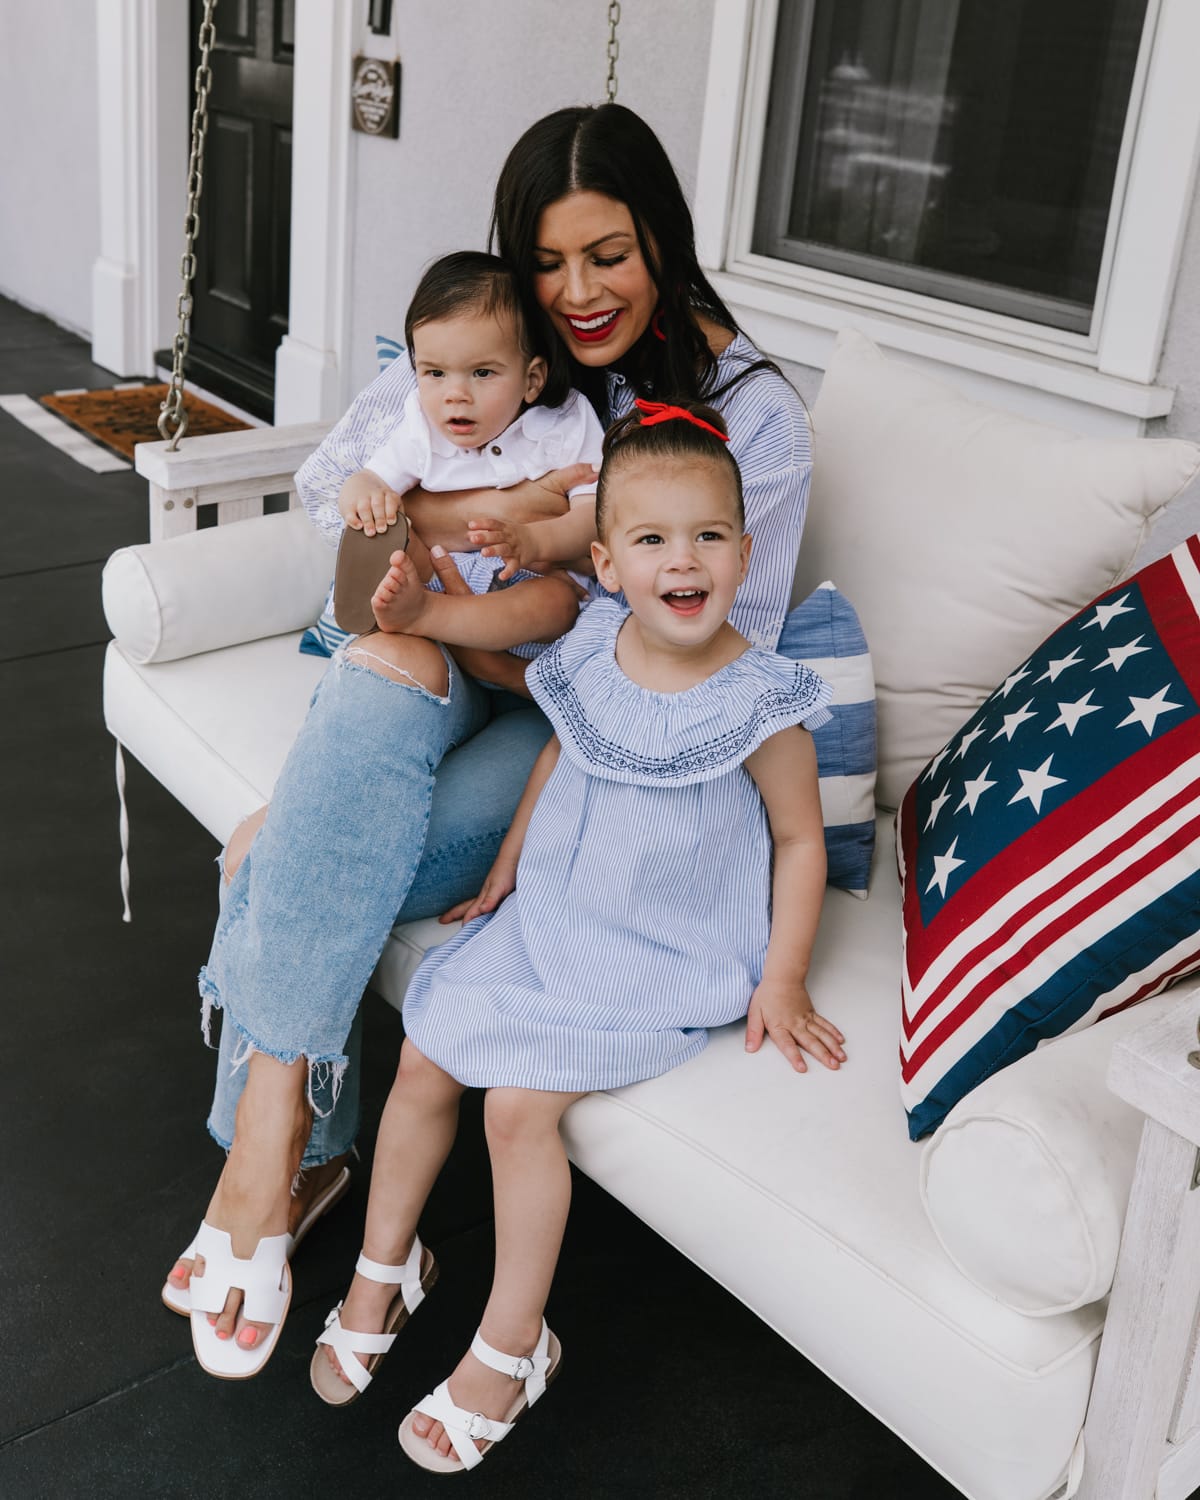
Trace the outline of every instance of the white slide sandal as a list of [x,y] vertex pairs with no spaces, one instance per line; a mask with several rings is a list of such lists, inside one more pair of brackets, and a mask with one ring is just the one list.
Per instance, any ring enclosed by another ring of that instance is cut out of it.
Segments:
[[[293,1254],[314,1224],[344,1197],[350,1185],[351,1175],[349,1168],[344,1165],[339,1174],[314,1199],[307,1213],[298,1226],[293,1236]],[[190,1287],[175,1288],[168,1279],[162,1286],[161,1300],[169,1310],[187,1318],[192,1310]],[[176,1260],[194,1260],[197,1251],[194,1240]]]
[[[194,1243],[195,1253],[205,1259],[204,1274],[191,1276],[191,1330],[196,1357],[206,1372],[223,1379],[246,1379],[260,1372],[275,1349],[291,1299],[292,1284],[288,1259],[294,1241],[289,1234],[261,1238],[252,1257],[245,1259],[234,1256],[230,1234],[203,1221]],[[219,1340],[215,1327],[208,1322],[208,1314],[219,1315],[224,1309],[229,1292],[236,1287],[243,1292],[242,1316],[247,1320],[275,1325],[251,1349],[238,1344],[236,1336]]]

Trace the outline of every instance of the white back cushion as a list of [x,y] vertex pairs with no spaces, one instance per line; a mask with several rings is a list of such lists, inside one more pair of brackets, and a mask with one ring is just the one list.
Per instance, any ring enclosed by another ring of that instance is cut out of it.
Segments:
[[1055,627],[1128,571],[1148,523],[1200,468],[1200,447],[1180,440],[1086,438],[984,406],[922,372],[886,357],[861,333],[842,332],[814,408],[815,448],[813,491],[798,572],[798,588],[809,589],[833,575],[859,612],[873,659],[877,686],[879,742],[878,802],[896,807],[911,780],[1001,681]]

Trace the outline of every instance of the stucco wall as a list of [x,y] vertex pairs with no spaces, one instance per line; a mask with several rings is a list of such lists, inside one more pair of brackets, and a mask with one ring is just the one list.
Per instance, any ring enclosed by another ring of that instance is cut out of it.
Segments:
[[[365,47],[380,55],[399,55],[403,69],[400,138],[396,142],[355,135],[355,172],[358,185],[351,268],[351,377],[355,389],[372,374],[372,340],[376,331],[399,332],[409,295],[424,264],[434,256],[459,248],[484,247],[494,183],[508,149],[529,124],[554,108],[603,100],[606,70],[607,8],[600,4],[565,7],[554,0],[528,0],[503,8],[505,27],[496,26],[501,10],[487,0],[460,0],[449,13],[439,6],[396,6],[392,48],[364,38]],[[620,27],[619,100],[642,114],[661,136],[690,196],[695,177],[713,0],[662,0],[654,6],[626,5]]]
[[99,248],[99,230],[96,152],[97,112],[95,5],[84,0],[4,0],[0,12],[0,291],[78,331],[91,330],[91,269]]

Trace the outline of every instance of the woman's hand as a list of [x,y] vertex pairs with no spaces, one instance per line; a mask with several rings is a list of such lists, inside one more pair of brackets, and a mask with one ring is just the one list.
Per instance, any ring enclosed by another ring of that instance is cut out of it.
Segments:
[[846,1061],[843,1035],[834,1025],[816,1012],[804,982],[788,984],[764,979],[755,990],[749,1008],[746,1033],[746,1051],[759,1051],[765,1034],[769,1036],[797,1072],[806,1072],[805,1051],[832,1071]]
[[439,917],[439,923],[446,924],[458,920],[466,922],[478,916],[493,911],[516,887],[516,862],[505,859],[501,855],[490,870],[478,895],[469,900],[461,902]]
[[508,522],[527,523],[556,518],[570,509],[569,492],[576,487],[595,482],[599,470],[589,463],[579,463],[549,472],[537,479],[527,480],[501,490],[484,491],[491,499],[490,505],[476,505],[475,512],[494,513]]
[[538,479],[524,481],[502,490],[492,488],[430,494],[418,488],[407,491],[404,497],[404,510],[430,546],[437,544],[451,550],[467,550],[468,521],[475,516],[490,515],[507,522],[528,523],[555,518],[569,512],[569,490],[596,480],[597,471],[593,465],[581,463],[549,472]]
[[385,484],[381,478],[370,470],[362,470],[352,474],[344,483],[338,497],[338,509],[347,525],[355,529],[362,529],[369,538],[395,524],[403,510],[403,503],[400,495]]

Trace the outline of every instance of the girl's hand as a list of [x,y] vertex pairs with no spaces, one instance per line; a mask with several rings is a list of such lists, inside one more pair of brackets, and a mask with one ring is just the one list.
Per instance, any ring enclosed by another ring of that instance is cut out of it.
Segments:
[[439,917],[439,922],[445,925],[458,919],[467,922],[480,915],[492,911],[516,888],[516,864],[498,860],[489,872],[480,893],[474,898],[460,903]]
[[768,1034],[796,1071],[806,1072],[805,1051],[831,1070],[837,1070],[846,1059],[843,1035],[834,1025],[816,1012],[804,983],[785,984],[775,981],[763,980],[756,989],[751,1000],[747,1021],[746,1050],[755,1053],[761,1046],[764,1034]]
[[479,548],[484,557],[502,557],[505,565],[498,575],[500,580],[509,580],[518,569],[540,572],[546,571],[545,560],[537,558],[534,537],[535,525],[487,517],[468,521],[468,539],[472,546]]
[[338,509],[347,525],[355,529],[362,529],[368,537],[384,531],[395,523],[403,510],[401,496],[385,484],[379,477],[369,470],[362,470],[350,476],[343,485],[338,497]]

